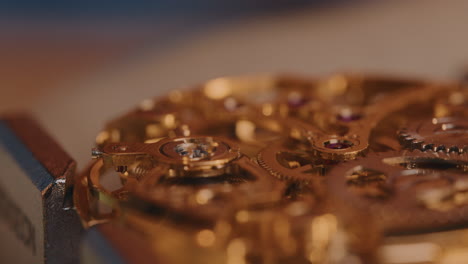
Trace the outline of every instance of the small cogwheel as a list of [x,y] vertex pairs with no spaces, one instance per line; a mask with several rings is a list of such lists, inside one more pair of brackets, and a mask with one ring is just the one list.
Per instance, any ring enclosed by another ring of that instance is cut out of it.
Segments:
[[273,144],[259,152],[257,158],[258,164],[266,170],[272,175],[280,180],[292,182],[302,182],[306,183],[320,178],[323,174],[325,169],[324,164],[320,164],[319,160],[308,153],[299,148],[289,147],[284,142],[279,144]]

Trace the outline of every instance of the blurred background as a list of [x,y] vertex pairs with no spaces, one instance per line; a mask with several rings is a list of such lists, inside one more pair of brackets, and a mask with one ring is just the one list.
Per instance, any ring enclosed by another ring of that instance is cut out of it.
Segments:
[[220,76],[257,73],[295,73],[321,76],[335,72],[364,72],[417,77],[439,80],[455,80],[468,64],[468,15],[468,1],[459,0],[443,1],[432,0],[414,1],[396,0],[392,1],[262,0],[196,0],[164,0],[108,1],[0,0],[0,112],[19,110],[31,112],[78,162],[80,169],[88,163],[95,136],[106,121],[130,109],[144,98],[162,95],[171,89],[188,87],[201,81]]

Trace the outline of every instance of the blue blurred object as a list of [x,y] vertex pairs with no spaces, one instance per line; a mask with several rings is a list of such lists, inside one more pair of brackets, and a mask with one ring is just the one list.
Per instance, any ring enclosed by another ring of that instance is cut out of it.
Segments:
[[61,17],[64,16],[94,16],[98,15],[111,16],[130,16],[134,15],[155,16],[165,16],[191,14],[212,14],[216,13],[224,15],[236,14],[253,11],[263,11],[294,7],[312,3],[331,2],[319,0],[231,0],[227,1],[213,0],[158,0],[154,1],[150,0],[137,0],[133,1],[127,0],[102,0],[98,1],[92,0],[71,1],[49,0],[0,0],[0,13],[3,15],[14,16],[18,15],[37,16],[49,15]]

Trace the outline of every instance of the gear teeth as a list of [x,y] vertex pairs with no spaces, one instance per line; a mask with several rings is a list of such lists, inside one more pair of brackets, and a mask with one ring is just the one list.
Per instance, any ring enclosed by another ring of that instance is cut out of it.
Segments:
[[445,146],[441,145],[436,147],[435,146],[434,151],[439,152],[440,151],[441,152],[445,152],[446,148]]
[[[441,129],[436,127],[432,120],[430,121],[426,120],[424,121],[411,123],[406,127],[400,128],[397,134],[398,139],[402,147],[411,150],[418,149],[422,151],[429,151],[451,153],[457,153],[459,154],[468,152],[467,139],[462,137],[459,141],[450,134],[442,135],[435,133],[436,129]],[[461,127],[463,127],[466,121],[462,119]],[[460,122],[460,118],[454,120],[454,122]],[[460,142],[460,145],[456,145]]]
[[278,172],[272,168],[265,162],[261,153],[258,153],[257,157],[257,161],[260,166],[266,170],[266,171],[279,180],[284,181],[289,181],[294,180],[290,177],[288,176]]
[[448,152],[460,153],[458,152],[460,152],[458,147],[457,146],[453,146],[449,148],[448,147]]
[[430,151],[434,150],[434,144],[422,144],[421,149],[423,151]]
[[468,162],[468,153],[449,152],[437,151],[439,152],[431,151],[424,151],[424,152],[420,150],[413,150],[406,152],[402,153],[402,156],[419,157],[432,158],[448,160],[451,160],[459,162]]
[[301,177],[301,176],[297,174],[293,175],[286,174],[279,171],[270,166],[265,160],[261,151],[257,155],[257,163],[264,169],[274,177],[281,181],[286,181],[292,183],[306,183],[306,184],[312,181],[313,181],[312,176],[305,176]]
[[401,130],[398,134],[398,138],[401,145],[407,148],[410,148],[411,144],[414,139],[415,138],[411,138],[409,134],[407,134],[406,130]]
[[422,149],[423,142],[421,141],[413,141],[412,143],[411,141],[411,145],[410,143],[412,149],[418,149],[422,150],[423,148]]
[[448,147],[444,145],[437,145],[433,143],[425,143],[424,141],[415,139],[415,138],[408,135],[403,134],[399,134],[399,139],[400,143],[403,147],[408,149],[411,150],[419,150],[424,152],[427,151],[439,152],[454,153],[460,154],[468,152],[468,146],[462,146],[464,147],[456,146],[452,146]]

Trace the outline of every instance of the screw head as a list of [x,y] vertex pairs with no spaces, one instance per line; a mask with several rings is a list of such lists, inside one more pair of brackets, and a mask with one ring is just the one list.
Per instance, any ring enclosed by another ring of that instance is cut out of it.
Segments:
[[96,148],[92,148],[91,153],[92,158],[95,159],[99,158],[102,156],[103,152],[100,150]]

